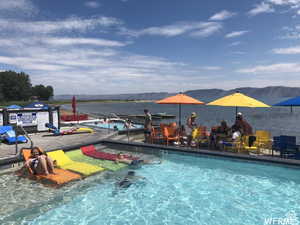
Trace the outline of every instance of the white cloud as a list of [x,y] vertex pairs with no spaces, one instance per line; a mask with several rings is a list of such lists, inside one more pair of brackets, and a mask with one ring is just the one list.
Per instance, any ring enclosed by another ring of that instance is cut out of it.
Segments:
[[[32,35],[28,36],[20,35],[21,36],[7,39],[5,38],[0,39],[1,50],[0,59],[0,64],[1,68],[12,68],[29,73],[33,84],[43,84],[52,85],[55,89],[55,94],[70,93],[78,94],[83,93],[97,94],[106,93],[136,92],[153,91],[160,89],[168,91],[173,91],[178,90],[186,78],[182,78],[183,74],[189,77],[189,81],[199,82],[203,77],[199,78],[198,76],[200,69],[191,70],[193,67],[180,62],[173,62],[163,58],[135,54],[113,49],[110,48],[115,46],[115,44],[120,45],[119,42],[102,42],[102,40],[90,38],[63,38],[48,36],[37,37]],[[166,84],[165,80],[171,81]]]
[[293,8],[299,8],[300,6],[300,0],[269,0],[267,1],[275,5],[282,5],[280,6],[286,5],[291,6]]
[[246,54],[246,52],[240,51],[235,51],[233,52],[232,53],[232,54],[241,55]]
[[89,8],[98,8],[102,5],[98,2],[96,1],[88,1],[84,3],[85,6]]
[[237,14],[226,10],[223,10],[219,12],[210,17],[209,21],[210,20],[219,21],[227,19],[232,17]]
[[298,63],[279,63],[277,64],[265,65],[261,66],[257,66],[250,68],[246,68],[237,70],[237,72],[241,73],[254,74],[276,73],[296,73],[300,72],[300,64]]
[[97,46],[116,47],[121,47],[126,45],[127,44],[117,41],[108,40],[104,39],[88,38],[45,38],[41,40],[43,42],[54,45],[92,45]]
[[207,23],[207,24],[203,26],[204,27],[191,33],[190,32],[190,36],[197,37],[207,37],[213,35],[213,34],[218,32],[222,29],[222,25],[220,23],[216,23],[212,24],[211,23]]
[[247,13],[252,16],[253,16],[263,13],[269,13],[274,12],[274,10],[270,4],[263,2],[261,2],[261,3],[257,5]]
[[225,35],[225,38],[233,38],[241,36],[247,33],[249,33],[249,31],[244,30],[242,31],[236,31],[229,33]]
[[297,25],[293,27],[284,27],[282,32],[283,33],[280,38],[283,39],[300,39],[300,25]]
[[192,36],[206,37],[211,35],[215,33],[221,29],[222,28],[222,24],[218,22],[198,22],[192,21],[190,22],[178,22],[170,25],[162,26],[150,27],[140,30],[131,30],[125,29],[121,30],[120,34],[124,34],[137,37],[145,35],[152,35],[170,37],[176,36],[184,34],[188,34]]
[[221,68],[223,67],[215,66],[203,66],[205,67],[200,67],[204,70],[215,71],[223,69]]
[[299,10],[296,10],[300,8],[300,0],[265,0],[263,1],[248,12],[249,15],[254,16],[258,14],[265,13],[275,12],[275,8],[278,7],[285,7],[294,11],[298,14]]
[[292,46],[294,47],[284,48],[277,48],[272,50],[273,53],[278,54],[300,54],[300,46]]
[[8,32],[20,32],[45,34],[52,33],[72,31],[84,32],[88,30],[94,29],[100,27],[107,27],[114,26],[122,24],[122,22],[115,18],[109,17],[101,17],[88,19],[84,19],[76,17],[72,17],[63,20],[51,21],[35,21],[25,22],[17,20],[0,19],[0,29],[5,30]]
[[237,42],[233,42],[230,44],[228,45],[231,47],[237,46],[242,44],[242,42],[240,41],[235,41]]

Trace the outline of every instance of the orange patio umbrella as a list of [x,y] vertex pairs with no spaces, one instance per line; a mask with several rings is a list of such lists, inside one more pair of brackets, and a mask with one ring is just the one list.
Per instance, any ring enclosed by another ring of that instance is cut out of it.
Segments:
[[180,93],[174,96],[171,96],[161,100],[155,102],[158,104],[178,104],[179,106],[179,126],[181,126],[181,106],[182,104],[187,105],[187,104],[192,105],[201,105],[206,104],[203,102],[198,100],[184,94]]

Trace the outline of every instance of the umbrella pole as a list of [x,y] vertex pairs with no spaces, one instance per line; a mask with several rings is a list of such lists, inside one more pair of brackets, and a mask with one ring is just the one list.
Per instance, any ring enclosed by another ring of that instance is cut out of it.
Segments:
[[237,116],[238,111],[238,107],[236,105],[236,109],[235,112],[236,110],[235,115]]
[[181,104],[179,104],[179,127],[181,130]]
[[290,109],[291,111],[289,112],[293,113],[293,109],[291,104]]

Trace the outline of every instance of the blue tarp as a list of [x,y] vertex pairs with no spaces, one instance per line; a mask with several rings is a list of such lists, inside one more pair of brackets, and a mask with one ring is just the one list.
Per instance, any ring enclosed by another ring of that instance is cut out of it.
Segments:
[[46,109],[46,110],[50,107],[46,104],[41,102],[33,102],[28,105],[23,108],[33,108],[42,109]]
[[18,105],[11,105],[6,107],[8,109],[21,109],[22,107]]
[[0,135],[1,135],[0,139],[1,139],[11,144],[15,143],[17,141],[19,143],[26,143],[27,141],[26,137],[22,135],[21,135],[17,137],[16,138],[16,134],[12,127],[13,126],[0,126]]
[[3,134],[7,133],[8,131],[12,130],[12,126],[0,126],[0,135]]
[[300,106],[300,96],[297,97],[293,98],[292,98],[278,103],[273,105],[274,106]]

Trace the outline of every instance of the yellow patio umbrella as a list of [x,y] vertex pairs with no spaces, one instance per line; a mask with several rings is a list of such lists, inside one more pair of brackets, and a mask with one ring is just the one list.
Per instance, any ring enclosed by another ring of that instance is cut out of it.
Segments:
[[181,124],[181,105],[184,104],[202,105],[205,104],[205,103],[191,97],[181,93],[178,94],[174,96],[168,97],[164,99],[155,102],[158,104],[178,104],[179,106],[179,127]]
[[226,106],[236,107],[236,113],[237,115],[238,107],[270,107],[270,106],[262,102],[250,97],[238,92],[235,93],[221,98],[220,98],[207,104],[207,105]]

